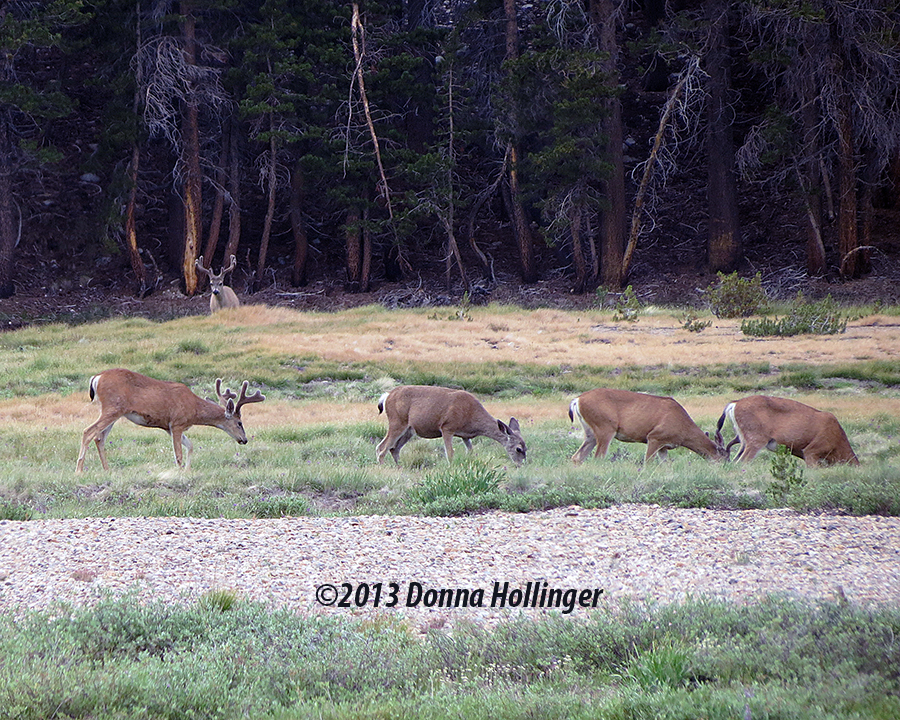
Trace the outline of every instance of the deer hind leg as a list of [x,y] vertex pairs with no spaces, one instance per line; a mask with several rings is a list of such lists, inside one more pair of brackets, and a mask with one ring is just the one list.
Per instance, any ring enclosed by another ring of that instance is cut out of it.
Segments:
[[572,457],[573,463],[577,465],[584,461],[593,449],[595,457],[604,457],[607,452],[615,433],[613,428],[603,428],[602,432],[598,434],[592,427],[582,420],[582,424],[584,428],[585,436],[583,444]]
[[396,464],[399,464],[399,453],[403,446],[412,438],[414,433],[412,427],[407,427],[403,434],[399,437],[394,445],[391,449],[391,454]]
[[407,443],[412,436],[413,432],[412,428],[408,425],[404,426],[398,425],[389,425],[388,431],[385,437],[378,445],[376,449],[376,457],[378,464],[382,463],[386,454],[390,452],[396,463],[399,463],[398,457],[400,449]]
[[86,429],[83,434],[82,442],[76,466],[76,472],[83,472],[84,462],[87,449],[91,442],[95,442],[103,469],[109,470],[108,463],[106,457],[104,444],[108,434],[118,418],[114,419],[110,422],[108,418],[102,417]]

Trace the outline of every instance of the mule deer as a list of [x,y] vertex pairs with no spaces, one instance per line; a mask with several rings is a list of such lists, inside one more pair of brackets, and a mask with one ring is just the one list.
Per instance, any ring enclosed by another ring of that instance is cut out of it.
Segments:
[[378,402],[379,413],[385,412],[389,425],[387,434],[376,448],[377,461],[381,464],[389,451],[397,464],[400,449],[416,434],[423,438],[443,438],[446,458],[450,462],[453,457],[452,440],[454,436],[461,438],[468,451],[472,450],[471,440],[476,437],[485,436],[503,445],[512,461],[518,466],[526,460],[526,445],[520,433],[519,422],[512,417],[508,424],[491,416],[477,399],[466,391],[434,386],[400,386],[381,396]]
[[645,461],[656,455],[665,460],[669,449],[684,447],[707,458],[715,459],[724,458],[725,453],[720,443],[715,443],[695,424],[681,405],[671,397],[664,397],[623,390],[602,388],[589,391],[574,399],[569,408],[569,418],[573,423],[576,417],[584,428],[585,438],[583,444],[572,457],[574,464],[580,464],[596,446],[595,456],[604,457],[613,437],[623,442],[647,443]]
[[218,274],[213,273],[211,268],[206,268],[203,264],[202,254],[195,262],[197,269],[209,276],[211,293],[210,298],[210,314],[225,308],[235,308],[240,307],[240,301],[232,288],[224,284],[224,276],[234,270],[236,263],[236,257],[231,255],[230,264],[227,269],[223,267]]
[[247,396],[248,381],[244,381],[239,396],[229,389],[222,391],[222,379],[216,379],[216,392],[222,405],[198,397],[185,384],[156,380],[126,369],[110,369],[90,378],[90,398],[100,403],[101,413],[97,421],[88,427],[84,432],[75,472],[82,472],[87,448],[92,441],[96,443],[103,469],[109,470],[104,446],[107,435],[116,421],[124,417],[138,425],[166,430],[172,438],[176,464],[182,467],[182,445],[185,449],[184,468],[189,470],[192,448],[192,444],[184,434],[187,429],[195,425],[204,425],[216,427],[226,432],[240,444],[247,444],[247,438],[242,424],[240,412],[243,405],[262,401],[266,398],[257,390],[253,395]]
[[845,432],[834,415],[790,399],[758,395],[740,399],[727,405],[717,423],[717,441],[723,442],[721,431],[727,417],[731,422],[737,435],[725,448],[726,456],[734,444],[740,442],[741,446],[735,460],[750,461],[764,448],[774,451],[778,445],[785,445],[794,456],[804,459],[808,467],[813,467],[821,463],[826,464],[842,463],[858,465],[859,461],[852,449]]

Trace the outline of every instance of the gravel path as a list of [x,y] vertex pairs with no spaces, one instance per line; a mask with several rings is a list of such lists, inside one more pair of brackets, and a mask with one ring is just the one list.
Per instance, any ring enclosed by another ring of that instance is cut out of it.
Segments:
[[[799,515],[790,511],[717,511],[630,505],[598,510],[572,508],[526,514],[494,514],[462,518],[383,517],[298,518],[247,520],[163,518],[117,518],[0,522],[0,610],[47,607],[58,601],[79,605],[90,603],[109,593],[135,592],[141,600],[189,601],[212,589],[233,590],[242,596],[310,613],[368,616],[383,613],[402,615],[419,627],[443,627],[463,618],[488,623],[521,611],[537,616],[551,607],[577,618],[592,606],[631,597],[667,603],[701,595],[741,602],[773,593],[823,599],[842,597],[859,604],[900,603],[900,518]],[[350,607],[321,604],[346,597]]]

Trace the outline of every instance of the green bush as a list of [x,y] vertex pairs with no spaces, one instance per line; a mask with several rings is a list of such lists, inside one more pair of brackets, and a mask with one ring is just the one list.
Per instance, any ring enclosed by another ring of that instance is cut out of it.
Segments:
[[747,317],[765,311],[768,306],[768,299],[761,283],[761,274],[757,273],[752,279],[740,278],[736,272],[726,275],[719,271],[717,284],[707,288],[705,294],[711,310],[718,318],[728,318]]
[[804,481],[803,468],[800,462],[785,445],[780,445],[772,456],[771,463],[771,472],[773,480],[765,491],[766,496],[777,506],[781,506],[789,493],[801,487]]
[[644,308],[642,304],[635,294],[631,285],[628,285],[623,293],[617,299],[615,305],[614,321],[620,321],[637,322]]
[[770,336],[790,337],[800,334],[811,334],[826,335],[843,333],[846,329],[847,320],[841,314],[830,295],[821,301],[808,303],[799,291],[786,316],[779,319],[762,318],[755,320],[746,320],[742,322],[741,331],[746,335],[761,337]]

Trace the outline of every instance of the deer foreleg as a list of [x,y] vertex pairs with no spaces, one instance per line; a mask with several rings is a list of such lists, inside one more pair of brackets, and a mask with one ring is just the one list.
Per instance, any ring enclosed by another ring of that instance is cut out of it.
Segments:
[[[170,432],[172,439],[175,459],[176,463],[179,467],[183,466],[185,470],[190,468],[191,455],[193,447],[191,441],[184,435],[184,431],[173,428]],[[183,458],[182,447],[185,452]]]

